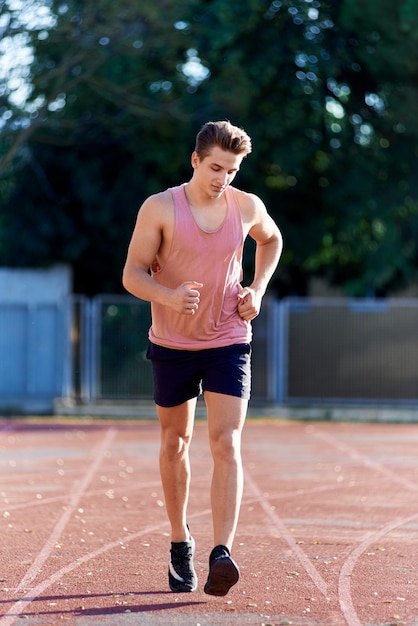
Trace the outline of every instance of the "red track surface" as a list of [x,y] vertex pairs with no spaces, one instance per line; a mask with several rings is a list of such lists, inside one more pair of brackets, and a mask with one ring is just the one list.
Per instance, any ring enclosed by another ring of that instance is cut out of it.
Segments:
[[0,420],[0,478],[1,562],[0,578],[1,626],[21,623],[38,625],[69,624],[216,626],[241,625],[349,626],[418,625],[418,425],[286,422],[279,420],[248,420],[244,433],[245,493],[233,556],[240,566],[242,579],[225,598],[215,598],[202,593],[207,574],[207,558],[212,545],[209,501],[210,461],[205,421],[197,421],[192,446],[192,486],[189,523],[197,544],[196,564],[200,589],[194,594],[172,594],[167,587],[168,531],[158,471],[159,432],[156,421],[47,420]]

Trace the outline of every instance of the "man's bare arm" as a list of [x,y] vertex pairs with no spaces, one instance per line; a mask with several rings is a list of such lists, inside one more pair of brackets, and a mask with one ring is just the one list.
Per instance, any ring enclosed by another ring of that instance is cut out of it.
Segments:
[[126,290],[141,299],[162,304],[180,313],[193,315],[198,308],[200,294],[199,289],[203,284],[191,280],[180,285],[175,289],[168,288],[156,282],[150,274],[149,269],[154,262],[163,243],[164,229],[168,220],[168,209],[161,193],[145,201],[138,213],[137,220],[128,250],[127,257],[123,272],[122,283]]
[[283,248],[283,242],[281,233],[275,222],[268,213],[263,203],[258,198],[256,201],[255,221],[249,231],[249,235],[256,241],[255,264],[254,276],[251,285],[244,287],[239,296],[238,311],[241,317],[247,321],[254,319],[260,313],[261,302],[270,281],[277,267]]

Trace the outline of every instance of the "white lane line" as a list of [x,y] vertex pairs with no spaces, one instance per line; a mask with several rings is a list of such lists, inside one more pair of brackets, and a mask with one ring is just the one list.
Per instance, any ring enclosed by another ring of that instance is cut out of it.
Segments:
[[[48,587],[61,580],[61,578],[88,561],[97,557],[115,548],[120,548],[121,544],[125,545],[143,536],[169,528],[169,522],[165,521],[128,535],[126,535],[99,548],[79,558],[60,569],[28,591],[25,595],[13,604],[13,605],[0,621],[1,626],[11,626],[23,613],[26,607],[38,598]],[[188,515],[190,520],[211,515],[211,508],[206,508]],[[265,497],[257,490],[257,497],[253,499],[256,502],[265,501]],[[245,502],[253,502],[253,500],[245,500]]]
[[[340,571],[338,590],[338,599],[344,616],[347,622],[348,626],[363,626],[354,607],[351,591],[351,575],[356,564],[361,555],[365,551],[375,542],[380,538],[392,530],[398,527],[418,518],[418,513],[408,517],[397,519],[387,523],[384,527],[379,530],[369,533],[366,537],[350,554],[344,562]],[[309,427],[309,433],[316,438],[326,442],[334,447],[354,460],[360,465],[377,471],[384,476],[408,490],[418,491],[418,484],[397,474],[379,463],[374,461],[367,456],[360,453],[348,445],[340,441],[335,437],[327,433],[315,429],[315,427]]]
[[157,532],[169,525],[169,523],[165,522],[144,529],[135,533],[125,536],[81,557],[59,570],[27,592],[24,596],[13,604],[13,605],[0,621],[1,626],[11,626],[17,618],[21,616],[26,606],[36,600],[42,592],[55,583],[59,581],[62,577],[86,562],[114,548],[120,548],[121,544],[125,545],[131,541],[149,533]]
[[315,429],[315,427],[309,427],[309,434],[328,443],[340,451],[346,454],[361,465],[373,469],[386,476],[395,482],[410,490],[418,491],[418,483],[412,481],[390,470],[380,463],[374,461],[367,456],[360,453],[350,446],[340,441],[335,437],[329,434]]
[[269,500],[264,497],[262,492],[250,475],[246,472],[245,481],[251,490],[262,508],[271,521],[279,531],[284,540],[285,540],[293,553],[298,559],[305,570],[316,586],[326,599],[330,600],[327,584],[312,564],[309,558],[296,542],[292,535],[287,529],[284,523],[274,510],[272,510]]
[[93,461],[81,480],[76,482],[72,490],[69,495],[69,500],[65,510],[55,524],[49,537],[41,550],[38,554],[33,563],[17,587],[15,591],[21,591],[36,578],[43,565],[50,555],[69,520],[73,514],[100,464],[111,442],[114,438],[116,431],[111,428],[106,433],[104,438],[91,452]]
[[345,618],[349,626],[363,626],[354,607],[351,592],[351,575],[356,564],[361,555],[373,544],[379,539],[394,529],[418,518],[418,513],[411,516],[394,520],[389,523],[379,530],[371,533],[353,550],[343,564],[340,573],[338,591],[339,602]]
[[[5,511],[11,511],[32,508],[66,500],[68,496],[66,495],[61,495],[57,496],[52,496],[48,498],[44,498],[41,500],[33,500],[12,505],[8,504],[0,504],[0,512]],[[139,482],[135,483],[128,486],[124,485],[114,489],[116,493],[118,488],[121,492],[126,493],[134,490],[136,493],[141,490],[145,490],[151,487],[156,487],[161,486],[161,481],[157,480],[149,483]],[[93,497],[97,495],[103,495],[106,489],[98,489],[96,490],[90,490],[85,492],[84,497],[86,498]]]

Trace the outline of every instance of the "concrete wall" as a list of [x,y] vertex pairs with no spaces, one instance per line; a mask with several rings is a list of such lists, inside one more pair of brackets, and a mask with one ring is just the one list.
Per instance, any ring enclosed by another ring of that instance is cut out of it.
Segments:
[[28,269],[0,268],[0,413],[6,414],[23,413],[52,413],[54,398],[60,396],[68,376],[71,360],[70,330],[71,326],[70,311],[68,297],[71,293],[71,269],[64,266],[58,266],[45,269]]
[[46,302],[57,303],[68,297],[72,290],[72,277],[70,268],[66,266],[56,266],[43,269],[0,268],[0,303],[42,303]]

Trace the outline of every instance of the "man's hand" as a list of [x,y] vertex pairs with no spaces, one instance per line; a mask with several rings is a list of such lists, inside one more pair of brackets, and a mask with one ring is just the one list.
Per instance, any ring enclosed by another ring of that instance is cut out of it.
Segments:
[[241,318],[248,322],[257,317],[260,311],[261,305],[261,296],[257,294],[257,292],[249,287],[245,287],[238,295],[238,312]]
[[198,308],[200,300],[200,293],[199,289],[203,287],[203,284],[195,281],[188,281],[179,286],[178,288],[172,291],[172,295],[170,297],[170,307],[180,313],[188,315],[194,315]]

